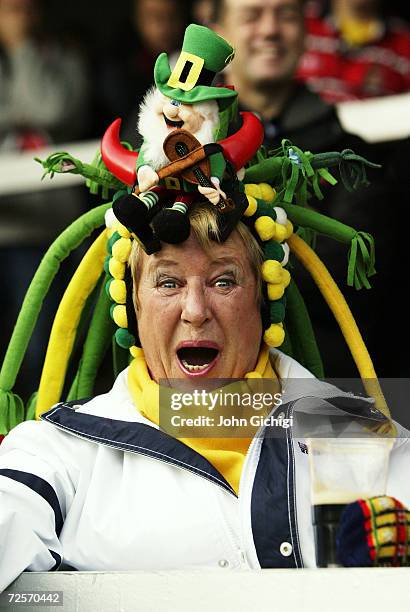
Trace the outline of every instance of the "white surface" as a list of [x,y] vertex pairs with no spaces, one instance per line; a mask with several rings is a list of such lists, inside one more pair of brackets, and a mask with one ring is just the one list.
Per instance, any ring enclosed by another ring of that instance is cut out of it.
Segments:
[[[83,183],[84,179],[80,176],[68,174],[55,174],[51,181],[48,175],[42,182],[43,167],[32,159],[37,156],[44,160],[50,153],[57,151],[65,151],[85,162],[91,162],[100,144],[99,140],[71,143],[56,145],[49,148],[27,153],[0,153],[0,194],[22,193],[33,190],[52,189]],[[389,96],[356,102],[345,102],[336,106],[339,118],[345,130],[357,134],[369,142],[377,142],[402,138],[410,137],[410,93],[393,96]]]
[[42,610],[72,612],[219,612],[253,612],[352,612],[397,610],[401,612],[410,609],[410,591],[408,587],[410,576],[410,568],[370,569],[355,569],[291,570],[273,570],[233,572],[227,569],[198,571],[104,573],[90,572],[25,573],[4,592],[26,592],[50,590],[62,590],[64,603],[62,607],[25,606],[21,608],[3,608],[38,612]]
[[41,181],[44,170],[40,163],[34,161],[34,156],[44,160],[52,153],[60,151],[65,151],[84,162],[91,163],[100,145],[100,140],[83,142],[76,142],[56,145],[43,149],[22,153],[0,153],[0,195],[22,193],[37,190],[52,189],[71,186],[84,183],[85,179],[81,176],[70,174],[55,174],[52,180],[49,174]]
[[368,142],[377,142],[405,138],[410,135],[410,93],[398,95],[353,102],[347,102],[337,105],[338,116],[345,130],[358,135]]
[[[337,107],[339,118],[345,130],[357,134],[369,142],[376,142],[404,138],[410,136],[410,93],[362,101],[341,103]],[[0,154],[0,195],[63,187],[83,183],[84,179],[80,176],[67,174],[63,175],[56,174],[52,180],[48,176],[41,182],[43,171],[42,166],[33,160],[34,156],[44,159],[51,153],[58,151],[66,151],[83,161],[90,163],[100,145],[99,139],[92,141],[62,144],[34,152],[16,154],[4,153]]]

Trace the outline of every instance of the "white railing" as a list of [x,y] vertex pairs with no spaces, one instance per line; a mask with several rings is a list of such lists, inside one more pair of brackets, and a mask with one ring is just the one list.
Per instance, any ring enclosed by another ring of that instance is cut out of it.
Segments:
[[[84,179],[80,176],[67,174],[61,175],[56,174],[52,180],[48,177],[41,181],[43,170],[41,165],[33,161],[34,156],[44,159],[51,153],[57,151],[66,151],[85,162],[91,162],[100,144],[98,140],[92,141],[68,143],[54,146],[34,152],[15,154],[6,153],[0,154],[0,196],[4,194],[21,193],[68,186],[82,183]],[[357,102],[347,102],[338,105],[337,109],[340,120],[345,130],[357,134],[369,142],[374,142],[404,138],[410,135],[410,94],[405,94]]]
[[24,606],[20,608],[11,604],[5,610],[24,610],[28,612],[38,612],[42,610],[72,612],[193,612],[225,611],[246,612],[252,611],[263,612],[287,611],[292,612],[385,612],[391,610],[402,612],[410,610],[410,568],[358,568],[354,569],[337,569],[234,571],[226,569],[188,571],[82,572],[25,573],[2,593],[0,606],[1,610],[7,593],[28,594],[41,591],[61,591],[63,598],[63,607]]
[[345,130],[361,136],[365,140],[369,142],[378,142],[405,138],[410,136],[410,93],[386,97],[371,99],[363,101],[347,102],[339,104],[337,108],[339,118]]
[[84,183],[84,178],[78,175],[68,174],[55,174],[51,181],[49,175],[41,181],[44,170],[40,163],[34,162],[34,156],[44,160],[49,155],[57,151],[65,151],[84,162],[91,163],[100,145],[100,141],[94,139],[93,141],[64,143],[33,151],[21,153],[0,153],[0,195],[13,194],[63,187]]

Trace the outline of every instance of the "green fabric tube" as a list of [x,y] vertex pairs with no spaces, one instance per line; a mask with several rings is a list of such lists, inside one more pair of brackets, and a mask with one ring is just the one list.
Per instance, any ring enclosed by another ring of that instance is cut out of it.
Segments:
[[35,161],[39,162],[45,170],[42,179],[49,173],[52,179],[55,173],[60,173],[65,174],[69,173],[83,176],[86,180],[86,184],[92,194],[97,194],[100,187],[102,190],[102,198],[108,199],[108,191],[111,189],[116,190],[124,187],[124,184],[120,181],[106,168],[101,159],[99,151],[92,165],[85,163],[66,152],[55,152],[49,156],[45,161],[35,157]]
[[328,180],[334,180],[332,176],[327,172],[327,168],[334,167],[338,167],[341,173],[343,182],[348,189],[351,187],[356,188],[361,184],[366,184],[366,180],[365,167],[376,168],[380,168],[380,165],[369,161],[361,156],[356,154],[352,150],[348,149],[338,152],[338,151],[315,154],[303,151],[285,139],[282,143],[281,147],[272,152],[272,156],[265,159],[246,169],[244,182],[256,183],[261,182],[266,182],[270,183],[278,178],[289,161],[289,151],[290,149],[298,155],[305,166],[307,176],[313,176],[313,171],[324,171],[326,176],[321,172],[318,173]]
[[111,343],[112,337],[115,331],[115,325],[109,316],[109,312],[111,301],[107,295],[105,289],[105,285],[107,278],[105,275],[103,281],[84,345],[82,357],[74,380],[67,397],[68,401],[89,397],[93,394],[93,390],[96,376],[105,355]]
[[267,182],[271,183],[281,176],[282,171],[283,159],[282,155],[275,157],[270,157],[250,167],[245,170],[244,183],[256,183]]
[[369,234],[365,232],[357,231],[353,228],[310,209],[295,205],[283,202],[279,202],[277,205],[283,208],[292,222],[302,228],[307,228],[316,232],[330,237],[341,242],[351,244],[348,255],[347,284],[358,289],[371,287],[368,278],[376,273],[375,266],[375,250],[373,237]]
[[309,197],[308,187],[312,188],[315,196],[319,199],[324,199],[320,186],[320,178],[334,186],[337,182],[327,168],[337,167],[343,184],[348,191],[352,191],[369,184],[366,175],[366,167],[379,168],[380,166],[369,161],[348,149],[342,151],[317,154],[303,151],[288,140],[283,139],[280,147],[270,152],[270,157],[258,161],[246,170],[244,181],[254,183],[266,182],[276,187],[281,186],[278,192],[278,197],[288,203],[292,202],[306,207]]
[[[83,215],[75,221],[55,240],[46,253],[41,262],[25,296],[8,348],[0,373],[0,390],[10,391],[13,387],[26,350],[44,300],[52,282],[60,267],[63,260],[77,247],[97,228],[103,224],[105,211],[112,205],[108,203],[97,207]],[[1,403],[0,410],[1,415],[3,405]]]
[[279,348],[281,352],[282,352],[289,356],[295,358],[292,343],[289,332],[286,325],[286,318],[283,324],[285,332],[284,342],[282,344]]
[[286,291],[287,304],[286,309],[286,327],[290,335],[291,345],[293,349],[295,358],[297,359],[318,378],[324,378],[323,364],[310,318],[304,301],[294,281],[292,280]]
[[353,191],[357,189],[361,186],[367,186],[369,183],[366,174],[366,167],[375,168],[380,168],[381,165],[371,162],[361,156],[356,154],[351,149],[346,149],[340,152],[331,152],[315,154],[312,158],[311,164],[313,168],[319,168],[324,169],[330,167],[338,166],[341,179],[344,186],[348,191]]
[[350,243],[357,233],[355,229],[336,220],[328,217],[311,209],[306,208],[284,202],[275,202],[276,205],[284,209],[292,223],[302,227],[310,229],[344,243]]

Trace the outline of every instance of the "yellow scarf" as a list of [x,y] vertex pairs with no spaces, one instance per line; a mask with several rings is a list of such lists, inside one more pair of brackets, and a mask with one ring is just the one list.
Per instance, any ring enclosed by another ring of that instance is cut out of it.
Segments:
[[376,39],[381,35],[383,28],[381,21],[376,18],[363,21],[350,18],[344,18],[340,20],[339,26],[342,37],[350,46],[361,46],[369,43]]
[[[224,477],[238,495],[240,477],[245,457],[252,438],[242,438],[230,437],[228,438],[177,438],[182,442],[206,458]],[[133,353],[135,356],[129,367],[128,376],[128,386],[134,403],[141,415],[157,425],[159,421],[159,385],[151,379],[145,360],[143,350],[139,349]],[[269,360],[269,348],[264,344],[259,355],[255,370],[246,374],[244,378],[260,378],[273,379],[277,378]]]

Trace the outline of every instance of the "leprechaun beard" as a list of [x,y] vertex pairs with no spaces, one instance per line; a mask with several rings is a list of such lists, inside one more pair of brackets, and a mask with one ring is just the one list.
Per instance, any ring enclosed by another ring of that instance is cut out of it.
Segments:
[[[165,138],[171,133],[164,120],[163,113],[164,102],[168,99],[156,88],[152,87],[146,94],[140,106],[138,124],[138,131],[142,136],[144,140],[143,147],[144,159],[155,171],[171,163],[163,151],[163,143]],[[202,145],[214,142],[214,135],[219,123],[218,105],[215,100],[208,101],[195,104],[195,111],[203,117],[203,121],[199,130],[193,134]]]

